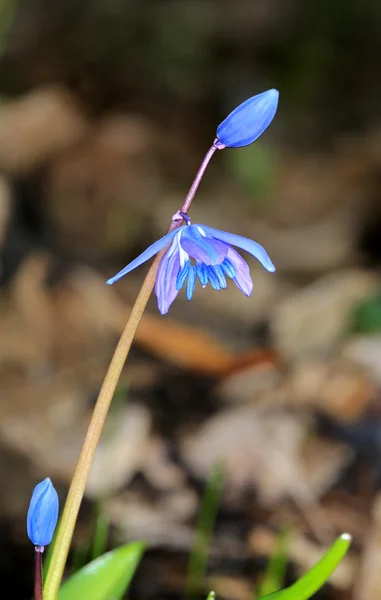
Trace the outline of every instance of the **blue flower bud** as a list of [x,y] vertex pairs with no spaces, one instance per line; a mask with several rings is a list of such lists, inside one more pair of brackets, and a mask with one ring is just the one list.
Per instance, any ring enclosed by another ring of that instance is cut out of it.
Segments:
[[[219,126],[217,130],[217,138],[222,145],[228,147],[241,147],[249,145],[257,139],[265,130],[269,125],[274,117],[277,109],[279,93],[276,89],[271,89],[248,99],[231,112],[228,116]],[[219,147],[218,140],[215,145]]]
[[51,542],[57,522],[59,505],[58,496],[50,478],[46,478],[34,488],[27,515],[27,534],[32,543],[36,546],[46,546]]

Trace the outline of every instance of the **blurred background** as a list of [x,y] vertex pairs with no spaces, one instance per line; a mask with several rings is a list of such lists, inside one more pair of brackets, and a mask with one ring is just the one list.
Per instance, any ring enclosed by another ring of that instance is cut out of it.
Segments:
[[25,515],[33,486],[49,475],[64,500],[93,405],[114,348],[148,267],[142,267],[109,289],[104,282],[167,230],[171,215],[179,208],[219,122],[244,99],[274,86],[280,91],[279,110],[270,128],[252,147],[215,153],[190,212],[194,221],[245,235],[265,245],[278,271],[271,275],[250,259],[255,293],[248,300],[232,285],[222,292],[198,288],[190,304],[181,293],[166,317],[159,316],[153,296],[126,365],[95,461],[77,529],[68,572],[86,558],[96,513],[107,523],[107,549],[128,540],[145,539],[149,547],[128,595],[132,599],[180,598],[186,586],[189,553],[205,481],[218,460],[224,465],[224,484],[205,578],[198,592],[216,589],[219,599],[250,600],[260,584],[281,531],[287,531],[285,585],[311,566],[337,534],[347,530],[355,537],[351,551],[316,599],[374,600],[381,595],[381,294],[380,111],[381,3],[358,0],[98,0],[0,0],[0,474],[0,577],[14,586],[14,598],[30,598],[33,552],[25,533]]

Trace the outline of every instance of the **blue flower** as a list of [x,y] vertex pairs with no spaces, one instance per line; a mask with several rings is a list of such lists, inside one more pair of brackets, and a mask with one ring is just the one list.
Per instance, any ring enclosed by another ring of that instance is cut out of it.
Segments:
[[46,478],[34,488],[27,515],[27,533],[29,538],[34,545],[43,547],[47,545],[51,542],[57,522],[59,505],[58,496],[50,478]]
[[247,263],[232,246],[237,246],[257,258],[268,271],[273,272],[275,268],[264,248],[256,242],[241,236],[211,228],[201,224],[191,225],[187,216],[187,225],[170,232],[153,244],[115,276],[106,282],[110,285],[149,259],[170,244],[160,263],[155,284],[155,289],[160,313],[165,315],[181,288],[186,285],[186,298],[191,301],[198,278],[203,288],[209,283],[216,291],[227,287],[226,277],[232,279],[240,291],[247,296],[251,295],[253,285]]
[[219,126],[217,130],[217,134],[218,141],[214,143],[218,147],[240,147],[248,145],[255,141],[265,130],[269,126],[275,115],[278,103],[279,93],[276,89],[271,89],[248,99],[231,112],[228,116]]

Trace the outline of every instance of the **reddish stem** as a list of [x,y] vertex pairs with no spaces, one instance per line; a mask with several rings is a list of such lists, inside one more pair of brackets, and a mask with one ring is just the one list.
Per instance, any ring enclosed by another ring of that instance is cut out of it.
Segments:
[[218,148],[215,144],[217,140],[215,140],[213,144],[206,154],[195,177],[182,206],[179,212],[187,213],[189,209],[203,176],[208,165],[214,153]]
[[35,571],[34,594],[34,600],[42,600],[43,597],[42,594],[43,587],[42,582],[42,554],[44,550],[44,546],[35,546]]

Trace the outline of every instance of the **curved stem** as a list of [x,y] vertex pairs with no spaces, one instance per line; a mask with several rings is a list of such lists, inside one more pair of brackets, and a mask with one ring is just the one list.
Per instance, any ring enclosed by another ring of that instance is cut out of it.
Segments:
[[204,174],[207,167],[214,153],[218,149],[215,144],[216,139],[213,144],[205,156],[202,162],[194,180],[190,188],[182,206],[180,212],[184,213],[188,212],[194,197]]
[[[86,484],[97,446],[117,384],[127,357],[135,334],[154,286],[158,268],[162,257],[167,249],[163,249],[155,258],[144,281],[113,356],[97,399],[74,474],[71,483],[57,534],[44,589],[44,600],[56,600],[71,542],[80,506],[84,493]],[[204,158],[189,191],[179,212],[187,213],[190,207],[206,168],[217,147],[213,144]],[[182,217],[177,220],[173,220],[168,231],[171,231],[181,225]]]

